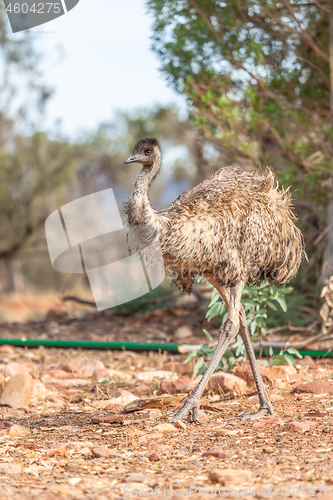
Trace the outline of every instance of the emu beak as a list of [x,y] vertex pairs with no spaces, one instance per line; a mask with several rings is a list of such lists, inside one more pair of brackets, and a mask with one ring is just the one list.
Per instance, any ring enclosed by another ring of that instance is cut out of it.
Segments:
[[133,154],[123,163],[126,164],[138,161],[139,157],[139,155],[135,154]]

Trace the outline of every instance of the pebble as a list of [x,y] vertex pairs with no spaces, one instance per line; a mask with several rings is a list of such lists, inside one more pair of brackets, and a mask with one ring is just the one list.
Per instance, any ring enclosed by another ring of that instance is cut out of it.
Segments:
[[36,379],[35,381],[34,379],[34,385],[32,394],[32,398],[38,400],[38,401],[43,400],[44,400],[47,394],[47,390],[45,386],[41,381]]
[[105,367],[103,362],[97,359],[89,358],[83,358],[79,359],[74,359],[70,364],[73,371],[77,373],[80,377],[84,378],[85,377],[89,378],[93,377],[95,370],[104,369]]
[[16,362],[9,362],[6,366],[6,371],[9,376],[12,376],[18,374],[27,373],[31,375],[33,371],[34,370],[30,367],[22,363]]
[[252,472],[246,470],[238,469],[226,469],[222,470],[217,470],[209,471],[208,478],[212,484],[218,483],[222,485],[235,486],[252,483]]
[[177,328],[174,334],[174,338],[178,340],[182,340],[186,338],[191,337],[193,334],[192,329],[187,326],[182,326],[178,328]]
[[162,380],[160,384],[160,393],[175,394],[184,392],[188,392],[186,390],[187,385],[191,382],[191,378],[181,378],[183,379],[167,380]]
[[270,418],[265,418],[260,421],[254,423],[252,427],[254,428],[252,429],[261,429],[268,428],[279,425],[284,425],[284,421],[281,418],[277,417],[268,417]]
[[31,433],[31,431],[26,427],[16,424],[15,424],[11,426],[8,432],[9,435],[14,436],[21,436],[26,435]]
[[7,405],[11,407],[21,407],[28,406],[30,402],[33,393],[34,381],[32,377],[27,373],[19,373],[12,376],[5,385],[4,389],[0,397],[0,405]]
[[333,385],[331,382],[324,380],[316,380],[311,382],[305,383],[298,385],[294,388],[293,392],[303,392],[315,394],[319,394],[328,393],[328,394],[333,393]]
[[[247,383],[252,384],[255,382],[251,367],[249,361],[245,361],[239,365],[233,370],[233,374],[245,380]],[[269,368],[261,363],[257,363],[257,365],[263,379],[267,379],[268,378]]]
[[304,418],[324,418],[328,416],[328,415],[329,414],[316,411],[310,411],[304,414]]
[[229,452],[227,451],[209,451],[202,453],[203,458],[204,457],[214,457],[222,459],[227,459],[229,456]]
[[[73,372],[69,372],[61,369],[56,369],[52,368],[54,369],[45,370],[41,380],[44,381],[43,378],[46,376],[50,376],[51,378],[64,380],[67,379],[73,379],[75,378],[75,374]],[[45,378],[45,380],[50,380],[47,378]]]
[[242,391],[246,390],[247,386],[247,382],[243,379],[234,375],[227,373],[218,372],[213,374],[210,380],[207,388],[216,393],[232,391]]
[[112,414],[110,415],[99,417],[92,417],[91,421],[93,422],[91,423],[123,423],[125,418],[125,416],[124,415],[116,414]]
[[176,379],[179,377],[178,376],[175,372],[162,370],[154,370],[156,371],[151,371],[141,372],[136,375],[136,379],[141,381],[144,382],[151,382],[155,380],[156,379]]
[[96,446],[91,449],[91,450],[94,456],[98,458],[108,457],[109,458],[119,458],[119,455],[116,454],[111,451],[111,450],[104,446]]
[[155,461],[159,461],[160,459],[160,455],[158,453],[154,452],[148,457],[150,459],[148,460],[152,462]]
[[168,453],[173,453],[173,449],[171,446],[164,444],[153,443],[148,445],[150,446],[148,447],[149,451],[153,450],[155,451],[159,451],[163,453],[167,452]]
[[176,431],[177,429],[173,424],[169,423],[162,423],[164,424],[159,424],[153,428],[153,431],[161,433],[165,433],[172,432]]
[[[199,410],[199,422],[207,422],[209,421],[209,417],[203,410]],[[193,421],[192,414],[189,414],[186,419],[187,424],[188,423],[192,423]]]
[[125,479],[125,482],[132,482],[147,483],[151,482],[150,477],[146,475],[139,473],[130,473],[132,474],[128,474]]
[[0,352],[7,354],[12,354],[14,352],[15,348],[13,345],[10,345],[4,344],[0,346]]
[[308,431],[314,424],[315,426],[314,422],[299,422],[293,421],[285,424],[285,430],[289,431],[300,432]]
[[298,373],[295,367],[287,365],[275,365],[269,368],[268,377],[272,380],[280,379],[284,379],[290,375],[294,375]]
[[5,473],[17,475],[18,474],[22,474],[22,472],[23,468],[21,464],[13,463],[14,462],[6,463],[8,462],[3,462],[1,463],[0,464],[0,472],[5,472]]
[[50,449],[46,450],[46,454],[47,453],[49,457],[58,456],[65,456],[68,452],[66,443],[59,443],[55,445],[54,446],[54,447]]
[[5,377],[1,372],[0,374],[0,394],[1,394],[5,385]]

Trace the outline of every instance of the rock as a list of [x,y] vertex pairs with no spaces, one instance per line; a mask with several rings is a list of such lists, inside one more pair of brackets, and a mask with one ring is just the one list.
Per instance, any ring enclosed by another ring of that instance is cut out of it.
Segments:
[[141,396],[141,395],[145,395],[150,394],[151,390],[149,386],[150,385],[144,384],[146,383],[142,383],[134,387],[133,390]]
[[8,432],[9,435],[14,436],[21,436],[26,435],[31,433],[31,431],[26,427],[16,424],[15,424],[11,426]]
[[[61,370],[67,372],[71,372],[72,374],[72,371],[69,365],[65,363],[57,363],[49,366],[48,370]],[[72,376],[71,378],[73,378]]]
[[120,389],[114,398],[110,399],[110,404],[117,405],[126,405],[138,398],[135,395],[128,391],[124,389]]
[[327,413],[323,413],[315,411],[310,411],[306,413],[305,413],[303,417],[306,418],[324,418],[330,415]]
[[[43,375],[41,379],[43,382],[46,375],[47,375],[51,377],[51,378],[63,380],[68,379],[73,379],[75,378],[75,374],[73,372],[69,372],[61,369],[57,369],[53,368],[54,369],[45,370]],[[48,381],[50,379],[45,379],[46,380]]]
[[[249,361],[245,361],[239,365],[234,369],[232,370],[234,375],[239,377],[245,380],[247,383],[251,384],[255,383],[254,377],[252,371]],[[257,363],[257,365],[263,379],[264,380],[268,380],[268,378],[269,368],[261,363]]]
[[92,417],[91,421],[94,423],[98,424],[99,423],[123,423],[125,418],[125,416],[124,415],[114,414],[112,415],[108,415],[100,417]]
[[218,372],[213,374],[208,384],[208,389],[216,393],[233,391],[243,391],[247,389],[247,385],[246,381],[234,375],[227,373]]
[[85,378],[83,377],[91,378],[93,375],[95,370],[106,368],[100,360],[91,358],[82,358],[80,359],[74,359],[70,364],[73,371],[77,373],[80,377]]
[[14,352],[15,348],[13,345],[10,345],[4,344],[0,346],[0,352],[6,354],[12,354]]
[[174,334],[174,338],[178,340],[182,340],[189,337],[193,336],[193,333],[191,329],[187,326],[182,326],[178,328],[177,328]]
[[43,378],[47,376],[43,376],[42,381],[45,383],[52,383],[53,386],[61,389],[65,387],[80,387],[89,386],[91,385],[91,381],[87,379],[76,378],[72,379],[52,379],[49,381],[47,381]]
[[109,376],[109,370],[106,368],[101,368],[103,369],[98,369],[93,372],[93,378],[94,380],[98,380],[102,378],[108,378]]
[[66,443],[59,443],[55,445],[54,444],[53,448],[46,450],[46,454],[47,453],[49,457],[58,456],[65,456],[68,452]]
[[34,385],[32,395],[32,399],[34,399],[38,401],[43,400],[44,400],[47,394],[47,390],[45,386],[42,382],[38,380],[34,380]]
[[213,484],[218,483],[224,485],[236,486],[245,484],[252,483],[252,472],[240,469],[224,469],[218,470],[210,471],[208,477]]
[[261,429],[270,428],[274,426],[283,425],[284,425],[284,421],[280,418],[278,417],[267,417],[269,418],[265,418],[260,421],[254,423],[252,427],[254,429]]
[[139,473],[130,473],[132,474],[128,474],[125,479],[125,482],[133,482],[146,483],[150,483],[151,481],[150,477],[146,475]]
[[4,388],[5,384],[5,377],[1,372],[0,375],[0,394],[1,394]]
[[[209,421],[209,417],[208,416],[203,410],[199,410],[199,422],[205,422]],[[192,414],[189,414],[186,419],[186,422],[191,423],[193,422]]]
[[203,458],[204,457],[214,457],[222,459],[227,459],[229,456],[229,452],[227,451],[209,451],[202,453]]
[[162,453],[162,454],[167,452],[168,453],[173,453],[173,448],[170,446],[165,444],[151,443],[148,448],[150,452],[151,450],[163,452]]
[[155,461],[159,461],[160,459],[160,457],[158,453],[154,452],[150,455],[149,455],[148,459],[150,459],[148,460],[152,462]]
[[14,362],[9,362],[6,366],[6,371],[9,376],[11,376],[19,374],[30,374],[30,376],[33,372],[33,369],[30,367],[22,363]]
[[17,407],[28,406],[33,393],[34,381],[32,377],[27,373],[19,373],[11,377],[5,385],[4,389],[0,397],[0,405],[7,405],[13,407]]
[[24,467],[20,464],[15,463],[11,462],[9,463],[5,462],[1,462],[3,463],[0,463],[0,472],[2,472],[10,474],[14,474],[14,475],[18,474],[22,474],[23,468]]
[[104,446],[96,446],[91,449],[91,450],[94,456],[98,458],[108,457],[109,458],[120,458],[120,456],[116,454],[111,452],[111,450]]
[[285,424],[285,430],[289,431],[298,432],[304,432],[311,429],[310,428],[316,423],[312,422],[300,422],[292,421]]
[[182,378],[184,379],[166,380],[162,380],[160,384],[160,393],[175,394],[179,393],[186,392],[186,388],[187,386],[191,381],[191,379],[187,378]]
[[70,318],[69,314],[65,311],[57,308],[51,308],[53,309],[49,309],[46,314],[46,319],[57,320],[62,320]]
[[45,397],[45,400],[48,402],[54,403],[60,405],[64,405],[65,403],[64,399],[59,395],[56,393],[51,393]]
[[173,424],[169,423],[162,423],[164,424],[159,424],[153,428],[153,431],[161,433],[175,432],[177,429]]
[[288,381],[293,384],[307,383],[308,382],[312,380],[310,378],[300,374],[294,374],[288,376]]
[[141,372],[136,375],[136,379],[141,381],[144,382],[151,382],[156,379],[177,379],[178,375],[174,372],[170,372],[162,370],[155,370],[157,371],[153,371]]
[[297,374],[297,370],[292,366],[286,365],[275,365],[271,367],[270,368],[268,374],[269,379],[273,381],[279,379],[285,380],[286,378],[289,382],[289,380],[288,376]]
[[316,363],[308,354],[301,359],[296,362],[299,364],[307,367],[310,369],[315,369],[317,368],[317,364]]
[[311,382],[305,383],[298,385],[294,388],[293,392],[303,392],[315,394],[333,393],[333,385],[331,382],[324,380],[316,380]]

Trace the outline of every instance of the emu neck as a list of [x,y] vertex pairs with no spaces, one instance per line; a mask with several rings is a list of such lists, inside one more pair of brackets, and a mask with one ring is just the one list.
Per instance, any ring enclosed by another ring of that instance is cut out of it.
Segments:
[[147,223],[156,213],[156,212],[151,205],[148,197],[148,193],[152,182],[159,170],[161,165],[161,157],[159,157],[153,164],[152,166],[143,166],[142,170],[135,181],[132,193],[129,202],[129,211],[128,215],[130,224],[138,224]]

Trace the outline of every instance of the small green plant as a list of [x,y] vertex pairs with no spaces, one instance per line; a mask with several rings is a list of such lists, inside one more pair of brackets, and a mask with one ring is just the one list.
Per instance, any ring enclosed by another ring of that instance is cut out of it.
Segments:
[[[271,287],[268,282],[263,282],[257,287],[250,285],[245,286],[242,293],[242,302],[246,315],[248,327],[251,333],[251,341],[261,341],[267,330],[266,322],[268,315],[268,308],[277,311],[277,303],[285,313],[288,307],[284,296],[292,291],[292,287],[285,286],[280,289],[273,285]],[[194,358],[198,358],[194,366],[194,376],[204,373],[207,365],[206,358],[211,357],[215,349],[215,347],[205,343],[199,351],[195,350],[189,353],[185,361],[185,364]],[[217,370],[233,367],[236,363],[246,358],[246,354],[245,347],[239,334],[234,345],[235,353],[226,352],[224,356],[218,365]],[[217,318],[223,323],[225,322],[228,314],[227,309],[216,289],[214,289],[211,298],[206,315],[208,321]],[[302,357],[296,349],[289,348],[275,355],[270,348],[270,364],[287,364],[292,365],[295,363],[293,355]],[[207,330],[203,330],[209,342],[214,341],[211,335]],[[259,359],[258,361],[268,365],[266,360]],[[206,287],[213,288],[208,282]],[[200,278],[198,281],[205,281]]]

